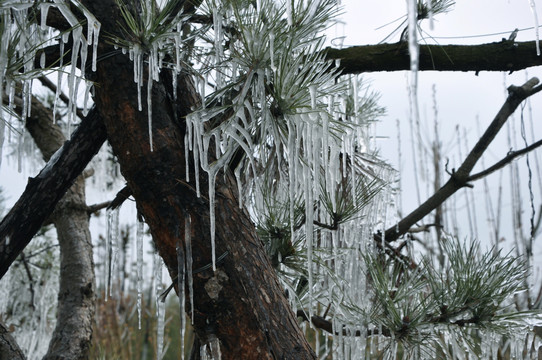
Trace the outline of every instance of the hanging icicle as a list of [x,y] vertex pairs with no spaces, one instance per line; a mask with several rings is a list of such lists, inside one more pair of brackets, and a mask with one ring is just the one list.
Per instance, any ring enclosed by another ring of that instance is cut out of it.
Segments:
[[165,317],[165,303],[161,301],[161,296],[163,292],[162,277],[163,260],[158,253],[154,253],[154,283],[155,301],[157,321],[157,325],[156,329],[157,333],[157,340],[156,359],[161,360],[163,356],[164,337]]
[[186,214],[185,217],[185,231],[184,238],[186,254],[185,253],[186,263],[186,273],[188,285],[190,304],[191,322],[194,323],[194,311],[193,276],[193,261],[192,257],[191,236],[191,220],[190,215]]
[[143,246],[144,224],[141,220],[137,222],[136,239],[136,249],[137,253],[136,257],[137,279],[137,301],[138,323],[138,329],[142,330],[141,329],[142,298],[143,284]]
[[528,0],[530,5],[531,10],[533,15],[535,27],[536,43],[536,48],[537,56],[541,56],[540,46],[539,25],[538,17],[537,12],[535,0]]

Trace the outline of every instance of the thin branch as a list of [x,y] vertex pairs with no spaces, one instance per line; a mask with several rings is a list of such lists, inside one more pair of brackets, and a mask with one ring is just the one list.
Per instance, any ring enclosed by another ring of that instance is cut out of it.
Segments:
[[478,180],[506,166],[516,158],[521,156],[533,150],[542,145],[542,140],[540,140],[523,149],[517,151],[513,151],[509,152],[507,156],[502,159],[498,162],[491,166],[487,169],[478,173],[472,175],[467,178],[467,181],[470,182]]
[[86,210],[89,215],[90,215],[102,209],[109,207],[111,203],[111,201],[105,201],[107,202],[97,203],[99,204],[89,205]]
[[121,189],[107,207],[108,209],[112,209],[113,210],[119,207],[123,204],[126,199],[132,195],[132,192],[130,188],[126,185],[125,187]]
[[27,276],[29,281],[30,299],[29,304],[30,302],[30,306],[33,310],[35,309],[34,302],[34,298],[35,296],[33,284],[34,282],[32,274],[29,267],[29,264],[25,256],[24,252],[22,252],[20,257]]

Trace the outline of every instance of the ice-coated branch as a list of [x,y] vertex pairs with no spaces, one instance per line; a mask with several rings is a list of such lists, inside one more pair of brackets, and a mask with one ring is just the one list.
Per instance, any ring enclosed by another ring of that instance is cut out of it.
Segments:
[[4,276],[9,267],[26,246],[52,212],[58,202],[102,145],[106,138],[106,129],[97,110],[93,108],[89,114],[82,122],[72,135],[71,139],[66,141],[37,176],[29,179],[26,189],[17,202],[0,223],[0,278]]
[[[391,242],[396,240],[407,232],[415,224],[444,202],[458,190],[469,185],[471,171],[507,120],[524,100],[542,90],[542,86],[536,86],[540,81],[536,78],[532,78],[521,87],[511,86],[508,89],[508,97],[498,113],[461,165],[457,170],[452,172],[449,180],[427,200],[417,208],[397,223],[386,230],[384,235],[387,242]],[[375,241],[382,242],[382,235],[379,233],[374,235]]]
[[[536,54],[536,41],[522,42],[505,41],[474,45],[419,45],[419,70],[452,71],[473,71],[477,73],[481,71],[506,71],[511,72],[521,70],[529,67],[542,65],[542,58]],[[399,42],[391,44],[387,43],[374,45],[354,46],[341,49],[329,48],[325,49],[327,59],[333,60],[340,59],[340,68],[343,74],[353,74],[367,72],[410,70],[410,60],[407,42]]]

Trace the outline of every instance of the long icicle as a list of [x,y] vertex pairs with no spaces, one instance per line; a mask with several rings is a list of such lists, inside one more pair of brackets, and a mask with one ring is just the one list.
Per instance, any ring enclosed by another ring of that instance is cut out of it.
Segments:
[[137,253],[136,257],[137,267],[137,300],[138,322],[138,329],[141,330],[141,323],[142,301],[142,294],[143,272],[143,238],[144,224],[142,221],[138,221],[137,225],[136,242]]
[[191,234],[191,219],[189,214],[185,214],[185,246],[186,254],[185,253],[186,260],[186,271],[188,283],[188,288],[190,300],[191,312],[191,319],[192,325],[194,322],[194,310],[193,287],[192,264]]
[[177,253],[178,268],[177,273],[178,296],[180,305],[180,312],[179,316],[180,324],[180,335],[181,359],[184,359],[184,349],[185,321],[186,317],[185,312],[185,267],[186,263],[185,254],[185,250],[183,247],[183,242],[178,235],[178,241],[176,249]]

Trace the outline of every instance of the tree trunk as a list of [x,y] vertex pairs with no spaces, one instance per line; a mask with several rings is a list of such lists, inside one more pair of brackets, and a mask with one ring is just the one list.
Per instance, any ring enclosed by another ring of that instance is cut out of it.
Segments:
[[[61,262],[60,269],[60,285],[57,309],[57,322],[45,359],[49,360],[58,359],[87,359],[89,354],[95,303],[95,281],[92,244],[89,228],[89,219],[85,198],[85,179],[80,175],[58,204],[53,214],[53,222],[56,228],[60,247]],[[61,147],[65,139],[59,127],[54,124],[52,110],[44,107],[37,99],[32,98],[32,116],[26,120],[26,126],[46,161]]]
[[[179,76],[176,103],[174,100],[170,74],[164,69],[161,74],[161,82],[153,84],[152,97],[153,108],[152,131],[154,150],[150,151],[146,105],[140,113],[137,103],[137,89],[133,79],[133,65],[126,55],[119,53],[100,62],[94,79],[97,83],[95,101],[106,126],[109,141],[117,157],[124,175],[136,201],[138,210],[149,226],[156,246],[172,277],[177,275],[177,246],[184,248],[183,234],[185,217],[191,218],[191,234],[193,269],[199,269],[211,263],[210,217],[208,196],[204,191],[198,199],[195,189],[194,166],[191,160],[190,181],[185,183],[185,159],[193,155],[184,152],[185,116],[198,104],[198,96],[188,75]],[[226,254],[214,273],[211,268],[194,274],[194,329],[202,345],[214,337],[220,339],[222,359],[311,359],[315,357],[300,328],[267,257],[261,241],[257,238],[254,226],[247,213],[239,208],[235,184],[230,174],[217,175],[216,191],[216,256]],[[116,33],[115,2],[104,0],[86,4],[100,21],[104,33]],[[207,188],[207,176],[200,169],[202,190]],[[113,51],[102,42],[100,53]],[[141,99],[147,99],[144,90]]]

